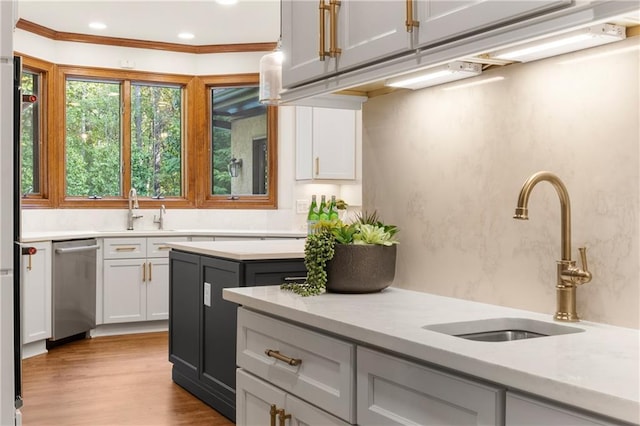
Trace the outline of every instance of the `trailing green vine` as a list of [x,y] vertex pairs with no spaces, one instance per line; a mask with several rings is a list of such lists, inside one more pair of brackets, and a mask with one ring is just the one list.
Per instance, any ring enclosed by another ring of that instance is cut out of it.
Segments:
[[280,285],[282,289],[292,291],[302,296],[309,296],[321,294],[325,290],[327,280],[326,263],[333,258],[335,241],[332,233],[329,228],[318,227],[315,233],[308,235],[305,244],[305,265],[307,269],[307,280],[303,283],[288,283]]

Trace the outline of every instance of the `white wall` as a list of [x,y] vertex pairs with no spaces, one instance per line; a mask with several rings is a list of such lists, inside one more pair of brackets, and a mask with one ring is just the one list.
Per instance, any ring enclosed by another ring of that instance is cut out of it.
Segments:
[[370,99],[363,109],[363,189],[365,209],[377,209],[385,220],[401,228],[395,286],[553,314],[555,310],[555,261],[560,258],[559,200],[552,186],[544,181],[533,190],[529,205],[529,222],[512,220],[519,190],[526,177],[539,170],[553,171],[565,182],[571,198],[573,226],[573,258],[577,259],[577,248],[586,244],[594,281],[578,288],[578,310],[584,319],[635,328],[639,327],[640,282],[639,215],[640,194],[639,37],[621,43],[531,63],[490,70],[474,81],[502,75],[502,81],[455,90],[456,83],[410,92],[399,92]]

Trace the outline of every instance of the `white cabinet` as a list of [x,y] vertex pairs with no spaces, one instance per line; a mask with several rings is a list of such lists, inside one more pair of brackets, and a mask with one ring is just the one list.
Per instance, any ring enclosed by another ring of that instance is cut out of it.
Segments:
[[28,246],[33,247],[38,251],[32,255],[24,255],[22,261],[22,305],[21,310],[22,332],[22,343],[25,344],[46,339],[51,337],[52,277],[52,246],[51,241],[28,244]]
[[402,425],[431,424],[444,426],[473,425],[496,426],[503,425],[503,412],[504,390],[426,367],[407,360],[358,346],[357,371],[357,415],[359,425]]
[[536,426],[540,425],[551,426],[605,426],[622,425],[622,423],[617,423],[612,421],[594,417],[590,415],[571,408],[565,407],[536,399],[509,391],[506,398],[506,425],[511,426]]
[[104,240],[103,283],[103,323],[116,323],[168,319],[169,275],[168,268],[169,263],[168,258],[169,248],[165,243],[171,241],[187,241],[188,237],[151,237],[147,238],[109,238]]
[[[330,78],[336,75],[367,66],[396,61],[399,56],[412,60],[418,50],[440,45],[446,42],[462,39],[558,10],[574,5],[572,0],[526,0],[512,1],[490,0],[415,0],[411,3],[394,0],[344,0],[333,6],[334,0],[324,0],[326,9],[319,8],[318,2],[290,0],[282,0],[282,48],[286,57],[283,67],[283,87],[290,89]],[[429,58],[415,61],[414,67],[424,67],[430,64]],[[331,88],[335,91],[343,87],[339,81],[332,81]],[[407,27],[409,18],[419,25]],[[322,44],[327,55],[321,60]],[[336,52],[332,57],[329,53],[333,46]],[[377,78],[390,77],[382,75]]]
[[239,368],[236,373],[236,425],[241,426],[276,424],[285,424],[295,426],[312,425],[335,426],[348,426],[345,422],[254,376]]
[[511,22],[523,20],[532,16],[572,5],[572,0],[528,0],[520,1],[470,0],[455,1],[445,0],[419,0],[416,5],[416,14],[419,25],[415,30],[418,35],[418,46],[422,47],[464,36]]
[[[354,408],[355,388],[354,368],[355,364],[355,344],[340,340],[244,309],[238,308],[237,354],[237,366],[279,388],[282,392],[313,404],[324,411],[351,423],[355,423],[355,412]],[[282,407],[284,402],[269,402]],[[248,422],[245,424],[267,424]]]
[[296,180],[320,179],[337,180],[351,180],[356,179],[357,112],[353,110],[309,107],[296,107]]

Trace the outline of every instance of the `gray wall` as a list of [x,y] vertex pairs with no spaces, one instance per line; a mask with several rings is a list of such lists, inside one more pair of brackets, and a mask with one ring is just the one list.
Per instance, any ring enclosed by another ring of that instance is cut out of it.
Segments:
[[[573,227],[573,259],[578,259],[577,248],[586,244],[594,281],[578,288],[578,311],[585,320],[638,328],[640,295],[639,206],[640,190],[639,37],[615,44],[535,62],[489,70],[475,79],[414,91],[405,91],[372,98],[363,105],[363,205],[366,210],[378,210],[384,220],[401,227],[395,286],[552,314],[555,310],[555,261],[560,258],[559,200],[552,186],[543,181],[533,191],[529,204],[530,221],[512,220],[518,194],[524,180],[538,170],[549,170],[559,175],[568,188],[571,200]],[[463,89],[456,86],[492,77],[504,79]]]

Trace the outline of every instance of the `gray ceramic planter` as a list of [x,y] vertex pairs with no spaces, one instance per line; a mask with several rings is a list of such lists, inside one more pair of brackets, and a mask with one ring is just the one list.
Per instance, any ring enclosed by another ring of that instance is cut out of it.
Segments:
[[328,292],[345,293],[369,293],[381,291],[392,283],[395,275],[395,270],[397,246],[367,245],[351,245],[335,244],[335,256],[327,264],[327,281],[326,288]]

